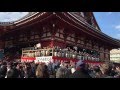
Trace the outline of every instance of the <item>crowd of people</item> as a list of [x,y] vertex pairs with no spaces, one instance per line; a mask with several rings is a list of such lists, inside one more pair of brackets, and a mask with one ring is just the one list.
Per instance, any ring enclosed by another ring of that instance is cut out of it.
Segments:
[[64,61],[60,62],[58,61],[46,63],[37,63],[37,64],[33,62],[26,63],[20,62],[16,62],[12,61],[10,62],[3,60],[1,60],[0,63],[0,78],[120,78],[120,67],[113,64],[108,64],[96,65],[88,64],[82,61],[81,60],[76,63],[74,62]]

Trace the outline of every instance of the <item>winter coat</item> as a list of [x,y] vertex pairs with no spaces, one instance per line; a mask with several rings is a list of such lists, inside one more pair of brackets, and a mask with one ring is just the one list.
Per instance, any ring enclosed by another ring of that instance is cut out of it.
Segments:
[[3,65],[2,67],[1,65],[0,72],[0,78],[5,78],[7,70],[7,67]]
[[11,70],[7,71],[7,75],[6,73],[7,78],[14,78],[14,70],[13,69],[9,69]]
[[36,77],[39,78],[43,78],[43,66],[42,65],[38,65],[36,71]]
[[88,74],[89,73],[84,70],[76,70],[74,73],[69,76],[69,78],[93,78]]
[[64,67],[61,67],[57,70],[56,74],[56,78],[68,78],[71,73],[71,70]]
[[16,78],[20,78],[20,70],[16,69],[17,68],[12,69],[14,70],[13,77]]
[[45,64],[43,67],[43,78],[49,78],[49,71],[47,66]]

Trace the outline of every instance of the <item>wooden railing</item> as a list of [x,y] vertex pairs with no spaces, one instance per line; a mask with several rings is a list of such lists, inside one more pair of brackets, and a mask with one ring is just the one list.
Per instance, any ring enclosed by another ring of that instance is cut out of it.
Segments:
[[[29,56],[34,57],[38,56],[37,52],[38,53],[39,52],[39,56],[49,56],[48,54],[46,55],[46,51],[48,51],[52,50],[52,52],[49,53],[52,53],[53,56],[53,49],[53,48],[40,49],[36,49],[33,47],[29,47],[27,48],[22,48],[22,56],[24,57],[25,56]],[[43,52],[44,50],[44,54]],[[30,55],[31,54],[33,55]]]

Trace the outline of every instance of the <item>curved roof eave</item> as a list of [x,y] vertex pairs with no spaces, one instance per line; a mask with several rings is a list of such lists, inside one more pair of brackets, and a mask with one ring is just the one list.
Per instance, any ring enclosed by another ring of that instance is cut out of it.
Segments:
[[30,12],[22,18],[14,22],[14,24],[16,24],[26,20],[27,19],[28,19],[34,16],[39,13],[41,12]]
[[[105,37],[107,39],[111,41],[111,40],[117,43],[118,45],[116,46],[120,46],[120,40],[113,38],[100,31],[96,30],[93,26],[87,24],[89,27],[89,28],[93,29],[93,31],[97,33],[98,35],[99,33],[99,37],[101,35]],[[84,25],[87,23],[84,23],[78,19],[77,19],[72,15],[68,12],[66,13],[71,16],[75,19],[80,23],[83,23]]]

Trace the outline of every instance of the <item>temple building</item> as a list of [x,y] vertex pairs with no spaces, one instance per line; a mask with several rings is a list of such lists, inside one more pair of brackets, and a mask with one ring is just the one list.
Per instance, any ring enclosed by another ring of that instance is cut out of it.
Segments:
[[27,15],[20,19],[16,21],[12,22],[0,22],[0,49],[4,49],[4,53],[9,53],[14,55],[15,53],[19,51],[21,53],[22,48],[28,47],[32,47],[36,44],[40,42],[42,47],[53,47],[58,46],[62,48],[66,48],[68,46],[73,47],[75,46],[79,48],[79,50],[89,53],[93,54],[100,58],[100,61],[110,61],[110,50],[117,48],[120,48],[120,41],[109,36],[103,33],[100,28],[92,12],[29,12]]

